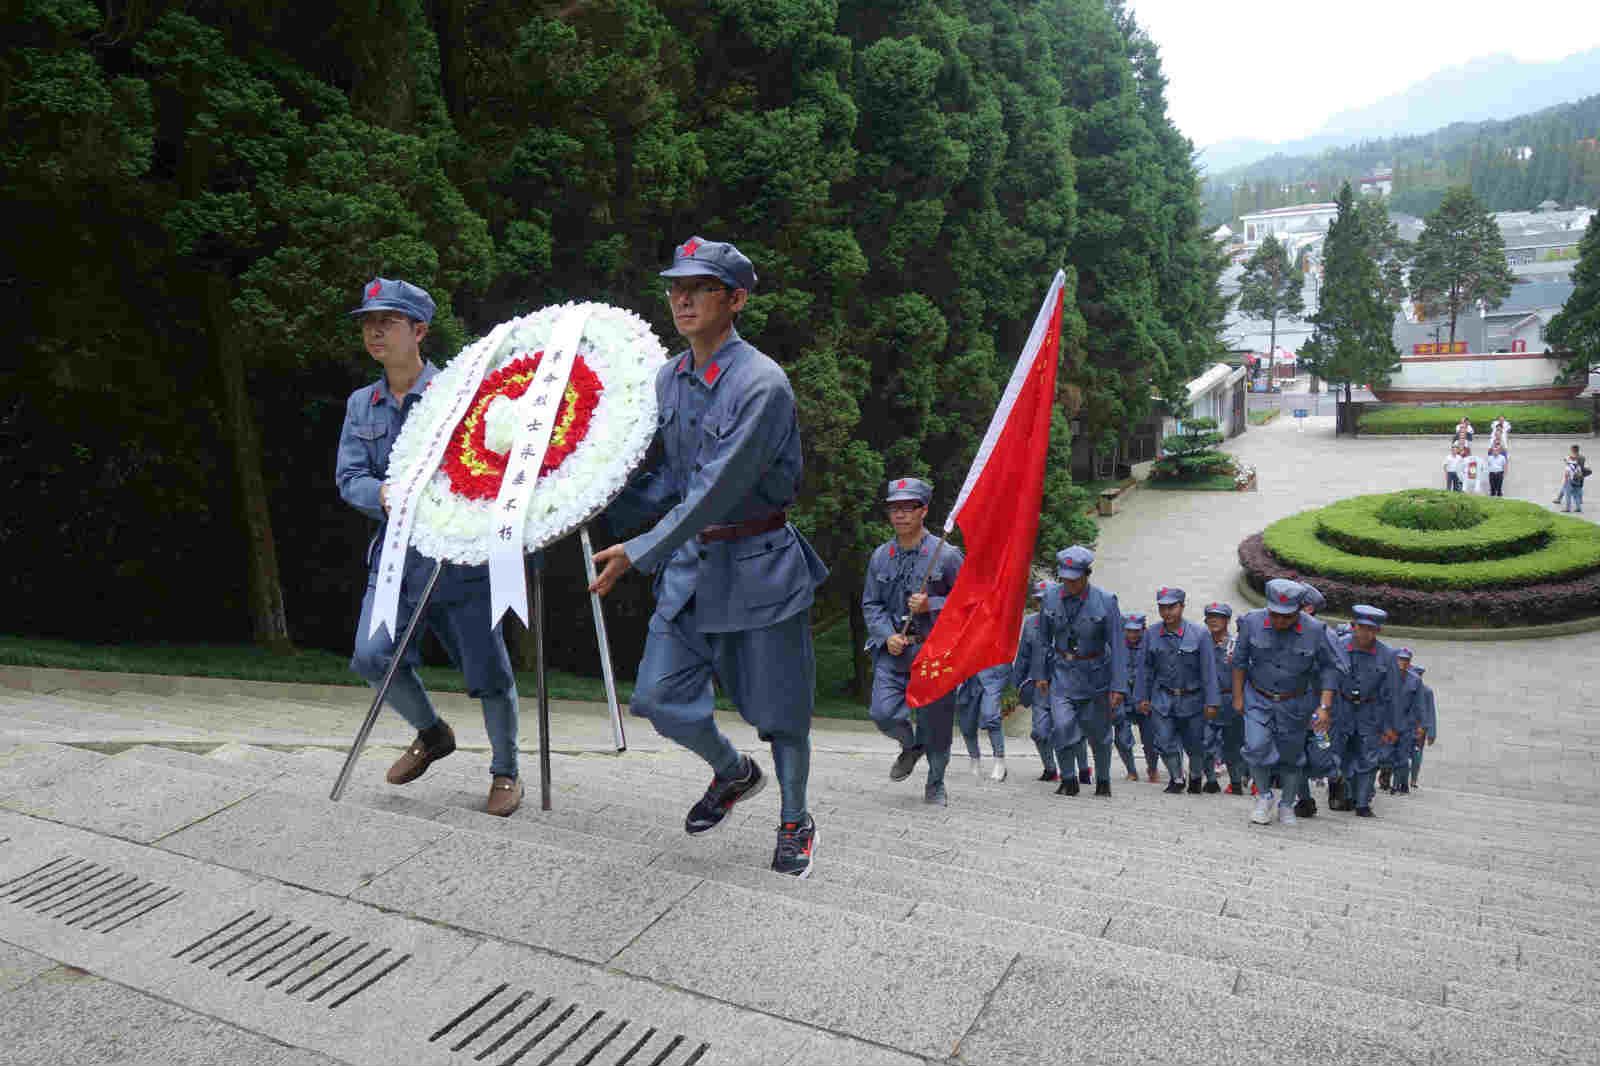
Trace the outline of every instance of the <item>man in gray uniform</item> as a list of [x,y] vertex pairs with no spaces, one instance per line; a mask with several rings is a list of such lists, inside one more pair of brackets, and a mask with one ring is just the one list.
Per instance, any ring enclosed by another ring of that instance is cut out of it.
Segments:
[[1218,792],[1214,768],[1204,749],[1204,722],[1217,719],[1220,696],[1213,641],[1205,627],[1182,619],[1186,596],[1182,589],[1164,586],[1156,593],[1162,624],[1147,631],[1139,649],[1134,671],[1138,713],[1155,716],[1159,749],[1167,765],[1170,779],[1165,792],[1177,793],[1185,791],[1184,754],[1188,754],[1187,792],[1200,794],[1204,777],[1207,792]]
[[808,609],[828,570],[786,516],[802,478],[802,448],[794,395],[783,369],[739,336],[733,322],[757,282],[753,265],[735,246],[694,237],[675,250],[667,294],[678,330],[691,346],[656,375],[659,459],[636,476],[607,514],[614,528],[653,522],[646,531],[595,554],[600,573],[591,588],[604,596],[630,567],[653,573],[656,599],[630,711],[649,720],[658,732],[702,756],[715,774],[705,794],[686,815],[685,830],[693,835],[718,827],[735,804],[759,792],[765,780],[756,761],[740,753],[714,723],[712,676],[771,750],[782,797],[773,870],[803,879],[811,869],[817,831],[806,806],[815,671]]
[[[1233,710],[1229,699],[1227,706],[1221,710],[1217,719],[1207,722],[1207,754],[1222,759],[1230,778],[1226,791],[1231,795],[1243,795],[1245,791],[1244,780],[1247,774],[1243,759],[1244,723],[1243,715]],[[1229,633],[1233,610],[1228,603],[1212,601],[1204,609],[1204,623],[1210,635],[1219,685],[1231,688],[1231,664],[1235,639]]]
[[1400,695],[1400,678],[1392,650],[1376,636],[1386,620],[1386,612],[1367,604],[1352,607],[1353,633],[1343,641],[1349,664],[1338,688],[1333,721],[1333,751],[1340,757],[1343,776],[1351,792],[1350,801],[1359,817],[1373,817],[1374,779],[1383,747],[1395,743],[1396,698]]
[[1400,647],[1394,653],[1399,682],[1399,690],[1395,703],[1393,729],[1397,735],[1393,743],[1386,746],[1380,758],[1378,787],[1397,795],[1409,794],[1409,772],[1416,731],[1421,718],[1423,703],[1420,678],[1411,671],[1413,654],[1409,647]]
[[861,604],[869,635],[866,650],[873,654],[874,671],[870,715],[880,730],[900,744],[901,750],[890,769],[890,780],[905,780],[925,753],[928,761],[924,801],[940,805],[948,803],[944,777],[950,754],[957,697],[955,690],[913,713],[904,696],[917,650],[931,632],[963,562],[962,552],[927,533],[925,522],[932,491],[931,483],[912,477],[901,477],[889,482],[885,505],[896,537],[877,548],[868,561]]
[[[364,288],[362,304],[350,314],[359,317],[367,351],[384,369],[384,377],[350,395],[338,445],[336,479],[343,500],[382,524],[367,549],[367,579],[350,668],[374,687],[380,684],[392,660],[397,634],[386,630],[369,634],[389,505],[386,483],[390,452],[408,416],[439,370],[419,355],[436,307],[428,292],[403,280],[375,278]],[[518,703],[514,677],[498,624],[491,628],[487,566],[445,565],[423,619],[462,670],[471,696],[480,699],[492,752],[487,813],[507,817],[518,808],[524,791],[517,772]],[[413,742],[387,772],[390,784],[406,784],[421,776],[433,762],[455,752],[453,729],[437,713],[414,667],[421,663],[420,640],[412,641],[387,693],[387,701],[418,732]],[[412,547],[406,554],[395,628],[404,633],[434,566]]]
[[[1130,665],[1124,691],[1124,701],[1114,714],[1115,726],[1114,741],[1117,752],[1126,768],[1128,781],[1135,782],[1139,780],[1135,758],[1135,725],[1144,751],[1147,766],[1154,781],[1158,756],[1154,723],[1149,716],[1137,713],[1134,695],[1134,671]],[[1147,627],[1145,614],[1134,612],[1124,616],[1124,640],[1131,665],[1135,661]]]
[[1063,776],[1057,794],[1078,795],[1080,782],[1066,771],[1075,763],[1085,763],[1084,746],[1093,748],[1096,773],[1095,795],[1109,797],[1114,710],[1123,703],[1128,668],[1122,617],[1116,596],[1089,584],[1094,552],[1076,544],[1057,554],[1059,584],[1041,604],[1040,648],[1035,651],[1038,694],[1050,700],[1052,737]]
[[[1044,766],[1038,781],[1056,781],[1059,775],[1056,765],[1054,749],[1051,743],[1049,699],[1036,696],[1036,679],[1032,676],[1038,644],[1039,614],[1035,611],[1024,618],[1017,654],[1011,669],[1011,683],[1018,693],[1018,702],[1031,711],[1031,737]],[[1036,581],[1029,592],[1036,604],[1049,594],[1053,586],[1047,581]]]
[[1007,776],[1001,704],[1004,690],[1010,680],[1012,663],[1003,663],[983,669],[958,687],[958,722],[966,746],[973,775],[980,778],[982,774],[979,729],[988,733],[994,764],[989,777],[996,782],[1004,781]]
[[[1314,818],[1319,811],[1310,785],[1314,779],[1325,778],[1327,782],[1329,808],[1333,810],[1352,810],[1346,795],[1346,783],[1343,778],[1341,762],[1331,745],[1307,744],[1305,765],[1299,779],[1294,812],[1298,818]],[[1313,584],[1302,582],[1301,615],[1316,617],[1326,602],[1325,597]],[[1343,624],[1337,630],[1331,625],[1324,626],[1341,671],[1347,671],[1350,663],[1343,643],[1349,627]]]
[[1302,586],[1286,579],[1273,579],[1266,584],[1267,609],[1249,612],[1242,620],[1232,666],[1233,708],[1246,716],[1244,754],[1259,791],[1250,819],[1253,824],[1268,825],[1276,797],[1269,782],[1278,774],[1283,800],[1276,808],[1280,824],[1295,825],[1292,799],[1297,787],[1310,728],[1329,729],[1333,697],[1342,675],[1322,622],[1299,613]]

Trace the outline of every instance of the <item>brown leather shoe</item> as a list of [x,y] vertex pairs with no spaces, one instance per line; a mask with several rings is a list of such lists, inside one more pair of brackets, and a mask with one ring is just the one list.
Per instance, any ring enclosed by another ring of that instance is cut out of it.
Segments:
[[386,778],[390,784],[399,785],[409,783],[422,775],[431,763],[456,751],[455,737],[449,725],[441,721],[442,737],[434,739],[431,745],[420,731],[413,743],[400,758],[393,763],[387,772]]
[[1159,778],[1157,769],[1153,766],[1149,766],[1147,769],[1147,781],[1151,783],[1159,783]]
[[520,779],[501,776],[494,776],[490,790],[486,810],[488,814],[506,818],[519,808],[524,794],[524,789]]

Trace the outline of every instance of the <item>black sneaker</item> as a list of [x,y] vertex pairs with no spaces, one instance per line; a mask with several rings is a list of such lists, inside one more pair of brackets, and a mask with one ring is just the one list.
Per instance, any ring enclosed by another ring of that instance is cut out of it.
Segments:
[[1059,780],[1059,774],[1057,770],[1053,769],[1044,769],[1038,779],[1043,782],[1052,782]]
[[903,749],[894,761],[889,772],[889,776],[892,781],[898,781],[906,779],[912,772],[924,753],[924,749],[921,745]]
[[1221,787],[1217,780],[1213,779],[1208,779],[1203,786],[1202,791],[1207,794],[1217,794],[1221,792]]
[[1179,779],[1171,779],[1163,791],[1167,794],[1179,794],[1185,792],[1185,783]]
[[1070,776],[1064,776],[1061,780],[1060,785],[1056,791],[1056,795],[1074,796],[1078,795],[1080,790],[1080,784],[1076,777]]
[[1096,783],[1094,795],[1098,797],[1110,797],[1112,792],[1109,781],[1100,781]]
[[808,877],[812,866],[815,846],[818,834],[812,817],[808,813],[802,822],[781,822],[777,832],[777,842],[771,868],[775,872],[803,879]]
[[1093,777],[1092,770],[1087,767],[1079,768],[1078,777],[1078,782],[1083,785],[1093,784]]
[[1201,779],[1189,779],[1187,786],[1187,792],[1191,794],[1200,794],[1202,791],[1202,783]]
[[704,833],[720,825],[734,805],[759,793],[765,787],[765,777],[754,759],[744,756],[743,763],[745,768],[742,776],[725,781],[714,777],[705,794],[691,809],[686,818],[685,829],[690,835]]
[[927,783],[925,787],[924,800],[925,804],[941,806],[947,806],[948,802],[946,789],[943,783]]
[[1296,801],[1293,808],[1295,815],[1299,818],[1311,818],[1317,816],[1318,806],[1314,798],[1306,797]]

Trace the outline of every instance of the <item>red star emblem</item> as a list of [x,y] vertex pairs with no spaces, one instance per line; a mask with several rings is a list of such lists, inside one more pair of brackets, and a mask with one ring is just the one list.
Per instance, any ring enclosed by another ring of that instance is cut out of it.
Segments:
[[1167,587],[1163,587],[1158,591],[1158,596],[1166,596],[1168,592]]
[[380,282],[374,280],[368,288],[366,294],[369,299],[376,299],[381,293],[382,287]]
[[905,489],[907,482],[903,478],[896,483],[896,489]]
[[701,245],[697,238],[692,238],[682,246],[684,256],[693,256]]

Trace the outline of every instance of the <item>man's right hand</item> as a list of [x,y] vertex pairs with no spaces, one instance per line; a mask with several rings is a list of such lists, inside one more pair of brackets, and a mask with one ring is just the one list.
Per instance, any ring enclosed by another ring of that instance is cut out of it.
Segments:
[[891,655],[897,656],[901,655],[909,643],[906,637],[897,633],[891,635],[887,638],[886,645],[887,649]]
[[387,482],[380,484],[379,496],[381,508],[386,512],[390,509],[387,500]]
[[1037,695],[1044,696],[1048,696],[1050,689],[1050,682],[1043,680],[1039,680],[1035,682],[1035,690]]

